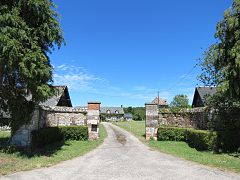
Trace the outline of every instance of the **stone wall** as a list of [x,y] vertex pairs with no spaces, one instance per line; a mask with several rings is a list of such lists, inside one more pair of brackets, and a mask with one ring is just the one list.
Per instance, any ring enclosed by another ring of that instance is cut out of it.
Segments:
[[57,107],[42,107],[40,111],[40,126],[41,128],[45,126],[47,127],[62,126],[81,125],[86,125],[87,123],[87,108],[79,108],[63,107],[59,107],[55,106]]
[[174,126],[190,128],[201,129],[207,129],[208,120],[209,114],[206,109],[207,108],[195,108],[191,109],[187,109],[178,113],[171,113],[169,110],[161,111],[161,113],[159,113],[159,124],[162,125]]
[[11,144],[18,146],[26,146],[30,145],[31,141],[31,131],[46,127],[66,126],[79,125],[85,125],[88,127],[89,135],[90,140],[99,138],[99,131],[100,109],[100,102],[89,102],[88,107],[84,108],[77,108],[67,107],[55,106],[51,107],[47,106],[36,106],[34,111],[32,115],[31,121],[27,124],[20,127],[16,132],[11,139]]

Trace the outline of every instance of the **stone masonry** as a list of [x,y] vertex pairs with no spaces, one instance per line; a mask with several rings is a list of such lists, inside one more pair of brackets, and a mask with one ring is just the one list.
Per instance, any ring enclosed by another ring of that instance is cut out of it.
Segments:
[[100,114],[100,104],[102,103],[98,102],[88,102],[87,118],[87,122],[89,137],[89,139],[93,140],[99,138],[99,130]]
[[11,139],[11,144],[13,145],[25,147],[31,144],[31,131],[39,129],[46,127],[67,126],[80,125],[85,125],[88,127],[89,135],[89,140],[97,139],[99,136],[99,131],[100,109],[100,102],[89,102],[88,107],[78,108],[67,107],[57,106],[49,107],[51,106],[36,106],[34,111],[32,117],[31,121],[27,124],[20,127],[18,131],[15,133]]
[[159,114],[158,105],[156,104],[151,103],[147,103],[145,104],[146,110],[146,133],[145,131],[146,136],[146,140],[148,140],[152,139],[157,140],[157,136],[158,124],[159,115],[158,112]]

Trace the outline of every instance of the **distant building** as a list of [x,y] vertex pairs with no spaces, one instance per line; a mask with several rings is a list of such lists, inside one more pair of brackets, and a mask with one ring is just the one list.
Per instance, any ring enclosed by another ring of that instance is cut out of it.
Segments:
[[124,120],[129,121],[133,120],[133,115],[131,113],[127,113],[125,114],[124,115]]
[[196,87],[193,100],[192,105],[192,107],[204,107],[206,105],[206,101],[207,97],[214,95],[217,91],[217,88],[215,87]]
[[119,121],[124,120],[124,112],[123,107],[101,107],[100,110],[101,119],[107,121]]
[[167,100],[163,99],[158,96],[150,103],[157,104],[160,108],[164,108],[168,107]]

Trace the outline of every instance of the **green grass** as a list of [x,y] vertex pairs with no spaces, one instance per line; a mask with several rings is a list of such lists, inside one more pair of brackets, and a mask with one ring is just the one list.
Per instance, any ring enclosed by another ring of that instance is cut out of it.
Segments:
[[139,121],[141,122],[133,121],[131,122],[123,122],[113,123],[124,129],[132,133],[141,140],[151,147],[162,152],[173,155],[179,157],[202,164],[227,170],[238,172],[240,172],[240,157],[238,156],[233,156],[237,154],[214,154],[213,152],[209,151],[198,151],[194,148],[190,148],[187,143],[183,142],[167,141],[145,141],[144,137],[145,133],[145,122]]
[[[100,145],[107,136],[107,133],[103,125],[100,125],[100,138],[95,141],[70,141],[60,142],[44,147],[44,149],[40,149],[36,151],[30,153],[28,152],[16,151],[5,153],[0,151],[0,175],[3,175],[18,171],[34,169],[34,168],[45,167],[51,166],[58,163],[62,161],[68,160],[85,154]],[[7,136],[6,133],[0,132],[0,136]]]

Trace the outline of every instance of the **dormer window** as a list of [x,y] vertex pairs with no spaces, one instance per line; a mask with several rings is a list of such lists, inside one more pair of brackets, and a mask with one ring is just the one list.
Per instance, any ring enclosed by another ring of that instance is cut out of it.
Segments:
[[111,114],[111,111],[109,110],[105,111],[108,113],[106,114]]
[[117,110],[116,109],[115,114],[119,114],[119,111]]

